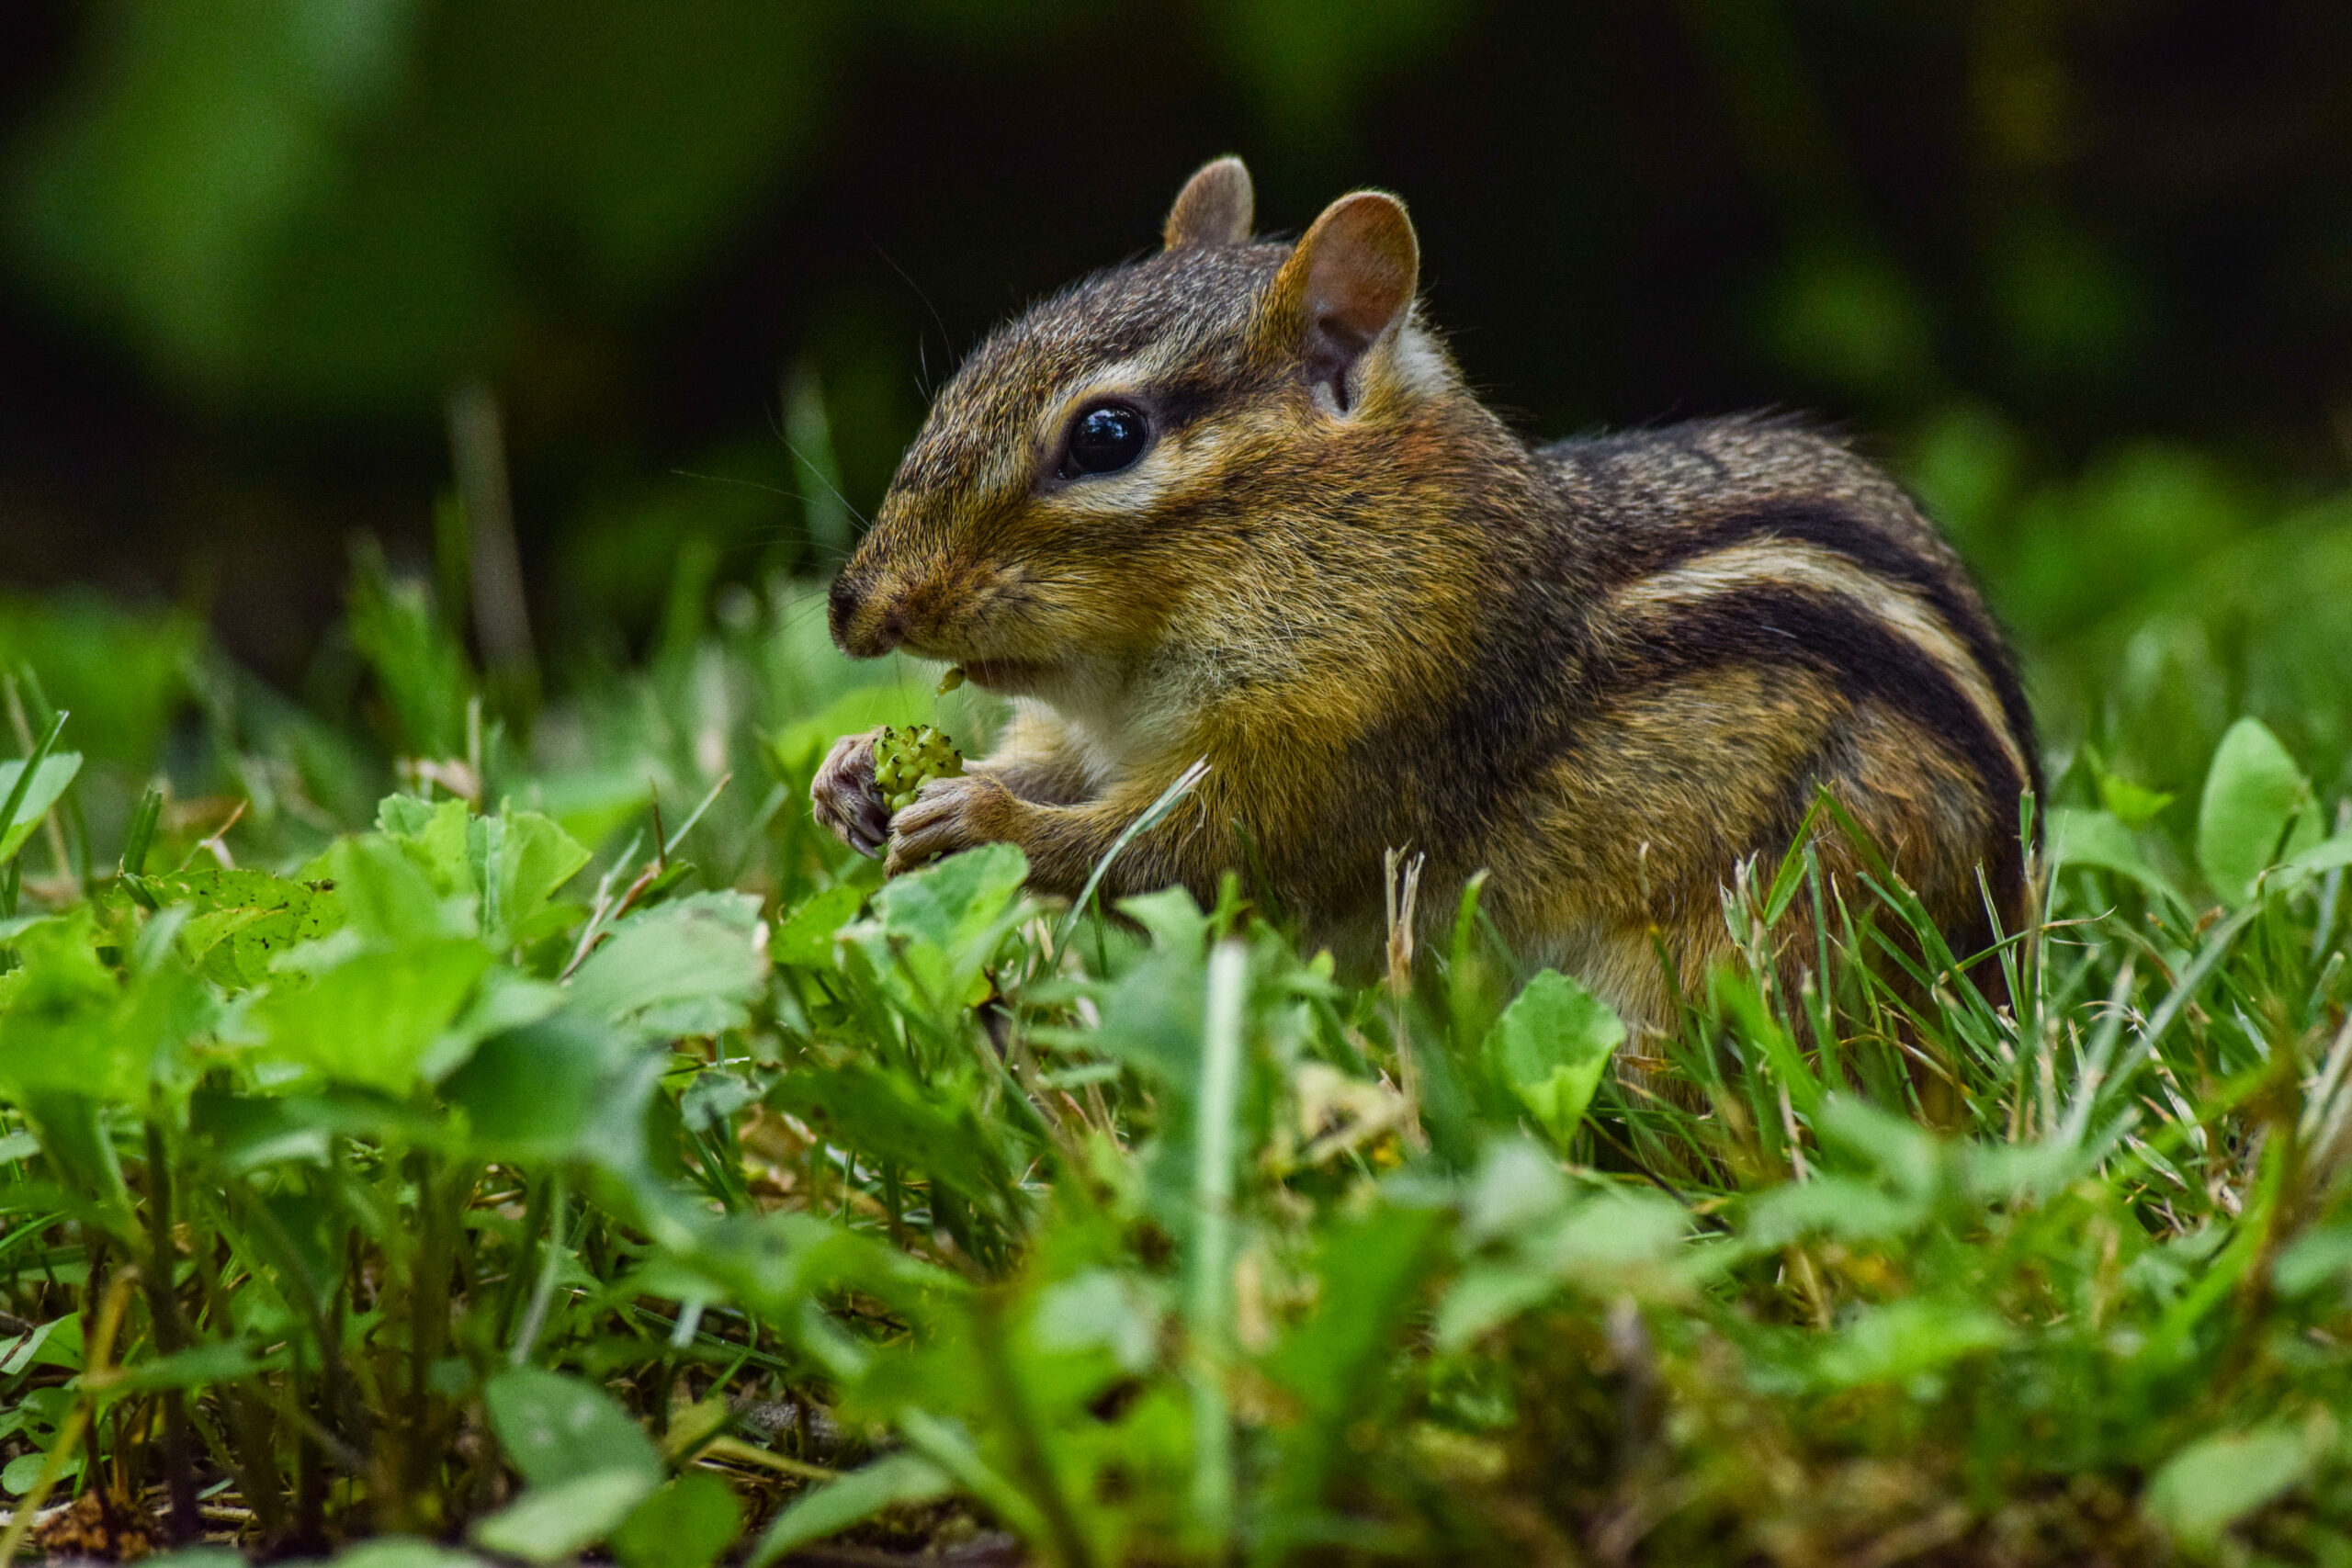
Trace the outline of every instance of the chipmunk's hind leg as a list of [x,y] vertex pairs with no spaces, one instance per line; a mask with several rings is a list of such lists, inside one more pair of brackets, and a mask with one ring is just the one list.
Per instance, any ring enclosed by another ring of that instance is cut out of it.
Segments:
[[[1800,893],[1771,934],[1777,979],[1792,1000],[1806,981],[1837,992],[1838,976],[1820,973],[1824,949],[1817,919],[1830,925],[1830,964],[1862,964],[1894,1005],[1834,1020],[1840,1032],[1884,1027],[1904,1055],[1922,1113],[1934,1122],[1951,1122],[1964,1111],[1966,1064],[1951,1058],[1951,1031],[1931,1027],[1943,1010],[1959,1004],[1963,978],[1997,1010],[2011,1000],[1995,943],[2020,930],[2030,912],[2014,822],[2004,832],[1991,795],[1972,763],[1910,716],[1864,703],[1839,725],[1819,765],[1806,775],[1811,840],[1821,872],[1821,909]],[[1810,1043],[1813,1021],[1793,1005],[1788,1014]],[[1785,836],[1765,864],[1776,864],[1791,840]],[[1921,914],[1935,931],[1932,940],[1917,927]]]

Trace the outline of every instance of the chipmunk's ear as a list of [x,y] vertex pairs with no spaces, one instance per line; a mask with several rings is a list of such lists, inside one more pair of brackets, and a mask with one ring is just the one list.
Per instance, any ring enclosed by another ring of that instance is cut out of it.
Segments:
[[1171,251],[1193,246],[1237,245],[1250,239],[1253,220],[1254,198],[1252,181],[1239,158],[1227,154],[1204,164],[1188,181],[1172,204],[1163,229],[1165,248]]
[[1402,202],[1381,191],[1361,191],[1340,198],[1325,209],[1296,246],[1272,284],[1269,306],[1273,323],[1301,355],[1309,384],[1340,413],[1353,406],[1361,392],[1360,362],[1398,326],[1410,310],[1418,279],[1418,241]]

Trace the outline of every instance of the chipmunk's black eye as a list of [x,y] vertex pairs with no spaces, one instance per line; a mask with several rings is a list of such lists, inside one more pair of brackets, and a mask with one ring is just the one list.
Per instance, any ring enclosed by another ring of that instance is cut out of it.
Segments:
[[1070,429],[1063,471],[1066,477],[1105,474],[1125,468],[1138,459],[1146,445],[1148,432],[1143,414],[1123,404],[1103,404],[1086,410],[1078,416]]

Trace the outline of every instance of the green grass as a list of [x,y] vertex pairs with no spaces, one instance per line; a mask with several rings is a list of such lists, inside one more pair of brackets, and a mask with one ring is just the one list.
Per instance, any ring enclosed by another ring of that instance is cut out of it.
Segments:
[[8,691],[25,765],[0,770],[0,1479],[24,1521],[77,1496],[89,1529],[312,1556],[348,1547],[407,1562],[606,1552],[637,1568],[968,1545],[1002,1531],[1038,1563],[1335,1561],[1744,1563],[2352,1561],[2352,1220],[2341,1200],[2352,1140],[2346,807],[2263,725],[2207,726],[2191,791],[2114,771],[2182,738],[2110,729],[2058,759],[2043,920],[1996,953],[2016,1006],[1988,1006],[1892,879],[1831,887],[1808,854],[1747,870],[1724,913],[1748,953],[1794,908],[1829,933],[1794,995],[1754,967],[1691,976],[1665,1085],[1635,1089],[1606,1070],[1622,1026],[1571,979],[1523,974],[1468,900],[1428,921],[1408,965],[1353,985],[1228,894],[1205,912],[1179,893],[1129,901],[1119,922],[1037,907],[1012,849],[981,850],[887,886],[808,822],[808,778],[833,735],[876,722],[935,722],[971,743],[993,716],[969,690],[934,701],[928,671],[846,665],[827,649],[813,589],[784,582],[682,611],[646,668],[581,678],[539,713],[502,720],[427,593],[363,561],[342,671],[298,706],[240,676],[183,624],[78,615],[54,715],[36,638]]

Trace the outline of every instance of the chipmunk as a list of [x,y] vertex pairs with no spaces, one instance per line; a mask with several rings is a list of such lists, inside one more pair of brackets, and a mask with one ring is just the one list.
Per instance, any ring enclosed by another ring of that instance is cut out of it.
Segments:
[[[812,791],[819,818],[891,872],[988,841],[1019,845],[1036,891],[1074,897],[1116,840],[1197,758],[1210,766],[1190,797],[1110,864],[1105,898],[1181,884],[1207,900],[1227,871],[1242,871],[1325,942],[1369,953],[1382,931],[1388,848],[1425,853],[1422,909],[1450,918],[1452,891],[1485,870],[1484,907],[1521,957],[1574,973],[1638,1028],[1671,1022],[1660,948],[1689,976],[1729,953],[1722,891],[1747,856],[1776,864],[1825,788],[1874,838],[1964,956],[2024,923],[2030,904],[2018,797],[2041,786],[2032,724],[2011,653],[1957,558],[1899,485],[1839,443],[1787,418],[1740,416],[1538,446],[1522,441],[1473,395],[1417,303],[1418,237],[1396,197],[1365,189],[1334,201],[1294,245],[1252,240],[1252,183],[1230,157],[1201,168],[1173,203],[1159,253],[1082,280],[989,336],[942,391],[829,601],[832,636],[854,657],[905,651],[951,662],[1016,708],[995,752],[888,815],[873,788],[870,736],[845,737],[823,762]],[[1825,870],[1849,879],[1862,869],[1849,838],[1815,825]]]

